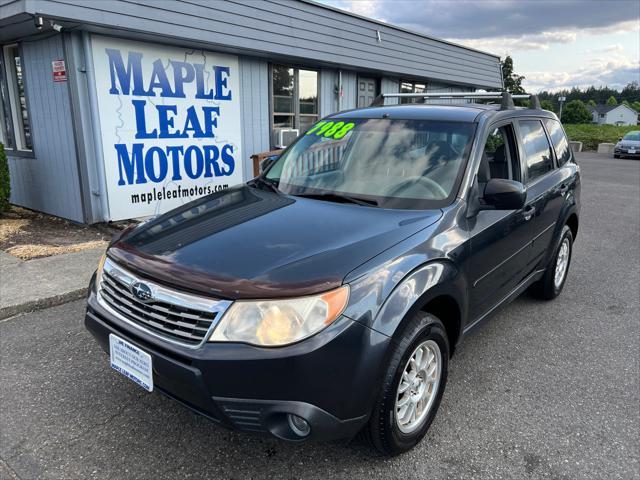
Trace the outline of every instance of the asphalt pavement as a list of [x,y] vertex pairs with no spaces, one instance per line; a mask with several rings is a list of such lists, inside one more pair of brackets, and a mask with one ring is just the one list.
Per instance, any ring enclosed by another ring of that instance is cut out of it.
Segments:
[[640,225],[640,161],[614,160],[604,155],[582,154],[579,158],[583,173],[583,212],[567,286],[554,302],[542,302],[525,295],[504,309],[461,344],[452,361],[448,385],[438,414],[425,440],[411,452],[389,460],[376,457],[360,444],[291,444],[269,438],[225,431],[158,393],[150,394],[110,369],[108,359],[82,326],[84,304],[82,300],[0,322],[0,479],[107,479],[252,478],[357,479],[396,478],[631,479],[640,478]]

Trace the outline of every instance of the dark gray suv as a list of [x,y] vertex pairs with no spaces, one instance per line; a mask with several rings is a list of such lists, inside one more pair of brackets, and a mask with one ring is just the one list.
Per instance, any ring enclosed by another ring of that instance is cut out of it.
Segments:
[[[396,454],[412,448],[427,432],[445,389],[449,360],[457,343],[498,308],[529,288],[542,298],[553,299],[563,290],[579,223],[580,173],[560,122],[553,113],[541,110],[535,96],[530,99],[533,108],[514,108],[511,96],[504,93],[501,105],[384,105],[338,113],[317,123],[288,148],[262,175],[244,185],[209,195],[129,230],[112,242],[91,283],[85,325],[109,354],[112,367],[149,391],[158,390],[226,428],[268,433],[289,441],[349,439],[359,433],[384,454]],[[468,94],[466,98],[496,98],[494,94]]]

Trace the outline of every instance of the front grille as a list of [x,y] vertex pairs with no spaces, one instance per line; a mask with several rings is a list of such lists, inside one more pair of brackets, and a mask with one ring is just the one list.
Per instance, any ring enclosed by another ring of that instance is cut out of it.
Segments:
[[227,302],[198,298],[190,305],[188,300],[190,296],[185,294],[173,291],[144,280],[154,293],[154,299],[142,301],[132,293],[131,286],[139,280],[132,275],[107,261],[104,268],[100,285],[100,296],[106,305],[129,321],[157,335],[190,345],[197,345],[203,342],[211,328],[226,307]]

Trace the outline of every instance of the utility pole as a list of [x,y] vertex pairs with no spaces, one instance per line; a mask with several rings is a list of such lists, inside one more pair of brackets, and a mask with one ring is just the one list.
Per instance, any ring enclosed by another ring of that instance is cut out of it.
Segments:
[[560,104],[559,111],[559,116],[560,122],[562,119],[562,114],[563,104],[566,100],[566,96],[561,96],[557,98]]

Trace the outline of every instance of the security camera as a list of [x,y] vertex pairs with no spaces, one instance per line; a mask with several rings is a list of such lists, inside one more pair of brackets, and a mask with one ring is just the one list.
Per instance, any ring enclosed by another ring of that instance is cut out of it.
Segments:
[[41,30],[42,29],[44,25],[44,21],[43,17],[39,16],[36,16],[34,19],[35,26],[37,30]]
[[52,23],[51,25],[53,29],[57,32],[61,32],[63,28],[62,26],[56,23]]

